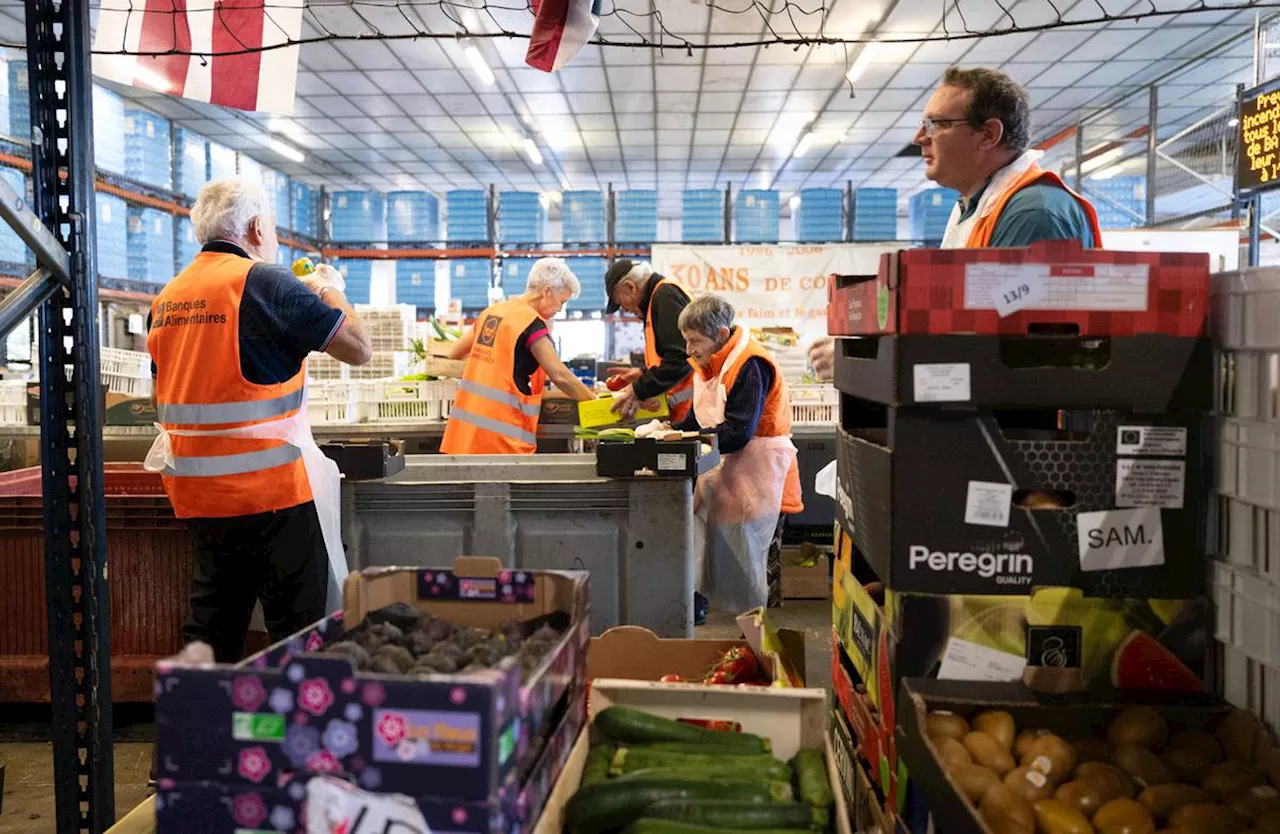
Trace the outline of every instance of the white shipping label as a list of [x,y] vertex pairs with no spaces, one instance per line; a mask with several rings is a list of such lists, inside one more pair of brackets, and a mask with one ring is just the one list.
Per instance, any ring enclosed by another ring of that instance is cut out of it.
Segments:
[[938,364],[918,364],[913,366],[914,388],[914,398],[916,402],[968,402],[971,398],[971,372],[969,363],[942,363]]
[[1133,426],[1123,425],[1117,427],[1116,454],[1127,456],[1185,456],[1187,448],[1187,428],[1158,426]]
[[1149,269],[1147,265],[1097,264],[1021,264],[973,263],[965,266],[965,309],[990,309],[994,307],[995,290],[1006,285],[1019,286],[1041,282],[1044,286],[1042,297],[1035,304],[1036,309],[1049,310],[1144,311],[1148,309]]
[[663,453],[657,454],[657,466],[659,471],[684,471],[687,467],[687,456],[683,454]]
[[1002,318],[1023,309],[1041,309],[1044,305],[1046,286],[1045,281],[1039,276],[1031,276],[1015,275],[992,289],[991,304]]
[[1020,680],[1026,663],[1023,656],[1001,651],[954,637],[950,637],[937,674],[938,680],[955,680],[1004,682]]
[[110,224],[111,220],[111,204],[104,201],[100,204],[101,208],[100,213],[100,218],[101,222]]
[[1115,510],[1081,513],[1077,515],[1079,559],[1082,571],[1095,571],[1158,566],[1165,563],[1160,508],[1143,509]]
[[408,797],[398,794],[376,794],[363,791],[336,777],[323,776],[310,779],[306,785],[306,834],[354,834],[358,832],[394,832],[398,834],[430,834],[430,829],[416,803]]
[[1121,458],[1116,461],[1115,504],[1120,507],[1154,507],[1174,509],[1182,509],[1185,489],[1185,462],[1179,461]]
[[1013,486],[1008,484],[974,481],[969,481],[968,485],[965,512],[965,524],[1008,528],[1012,504]]

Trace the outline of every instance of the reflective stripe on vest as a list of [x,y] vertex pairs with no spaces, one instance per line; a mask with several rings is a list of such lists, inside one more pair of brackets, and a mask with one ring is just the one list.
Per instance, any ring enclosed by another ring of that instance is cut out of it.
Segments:
[[211,477],[242,474],[262,471],[291,463],[301,458],[301,450],[290,444],[283,445],[259,451],[228,455],[189,457],[175,457],[173,467],[164,469],[164,475],[183,477]]
[[679,405],[692,400],[693,396],[693,390],[691,382],[687,387],[679,390],[673,389],[667,395],[668,404],[672,406]]
[[495,419],[476,414],[460,408],[455,404],[450,411],[450,419],[456,419],[464,423],[532,445],[536,445],[536,433],[528,431],[517,426]]
[[539,403],[525,403],[513,394],[476,381],[463,379],[458,382],[458,388],[471,394],[504,405],[516,408],[524,414],[531,417],[539,416],[541,407]]
[[204,404],[189,404],[157,403],[158,418],[161,423],[179,425],[216,425],[234,423],[249,423],[268,420],[274,417],[281,417],[302,407],[304,394],[303,389],[299,388],[295,391],[274,399],[253,401]]

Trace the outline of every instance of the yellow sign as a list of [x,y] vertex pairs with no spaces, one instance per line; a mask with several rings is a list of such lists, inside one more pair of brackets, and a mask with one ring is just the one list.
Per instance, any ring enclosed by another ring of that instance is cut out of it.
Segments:
[[[579,424],[585,428],[592,428],[610,425],[615,425],[621,422],[621,414],[611,411],[614,400],[612,395],[589,401],[578,402]],[[669,411],[665,396],[659,396],[659,409],[651,411],[643,408],[637,409],[634,420],[641,421],[669,417]]]
[[1243,100],[1240,109],[1238,129],[1238,186],[1241,191],[1266,190],[1280,185],[1280,90]]

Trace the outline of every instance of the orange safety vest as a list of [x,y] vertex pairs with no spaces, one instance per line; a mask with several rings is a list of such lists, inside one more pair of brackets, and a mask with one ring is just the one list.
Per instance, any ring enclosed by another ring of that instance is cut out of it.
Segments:
[[1064,189],[1076,199],[1084,209],[1092,230],[1094,247],[1101,247],[1102,236],[1095,209],[1086,198],[1067,187],[1061,178],[1055,173],[1043,169],[1037,164],[1033,163],[997,199],[991,211],[983,217],[977,218],[966,243],[966,248],[985,248],[990,246],[991,240],[1001,214],[1011,197],[1020,190],[1036,183],[1047,183]]
[[[672,422],[677,423],[684,420],[692,406],[693,390],[693,376],[691,368],[690,373],[680,382],[673,386],[665,392]],[[677,287],[689,297],[688,291],[674,279],[661,277],[650,295],[650,301],[645,316],[645,367],[652,368],[661,364],[662,357],[658,353],[652,318],[653,304],[653,294],[664,285],[671,285]]]
[[[304,405],[305,364],[295,376],[282,383],[258,384],[247,381],[241,374],[239,335],[240,304],[248,275],[255,262],[234,254],[201,252],[184,271],[166,285],[154,301],[147,348],[156,366],[155,392],[159,423],[167,430],[211,431],[242,427],[286,419],[295,415]],[[174,464],[161,477],[177,518],[210,518],[244,516],[287,509],[314,500],[299,448],[283,441],[253,438],[185,436],[176,434],[170,438]]]
[[530,377],[530,394],[524,394],[514,383],[514,365],[517,343],[524,332],[540,315],[520,297],[493,304],[481,314],[475,325],[475,338],[457,391],[441,446],[441,453],[482,455],[531,454],[536,451],[538,421],[546,377],[541,367]]
[[[767,394],[755,435],[759,437],[791,436],[792,430],[791,406],[787,384],[772,354],[754,338],[749,338],[746,347],[731,366],[724,369],[722,379],[726,392],[732,391],[738,376],[748,359],[755,357],[761,358],[769,364],[773,372],[773,382]],[[803,511],[802,493],[797,462],[793,460],[784,484],[781,508],[783,514],[795,514]],[[712,359],[708,371],[711,376],[724,364],[735,342],[737,327],[727,343]]]

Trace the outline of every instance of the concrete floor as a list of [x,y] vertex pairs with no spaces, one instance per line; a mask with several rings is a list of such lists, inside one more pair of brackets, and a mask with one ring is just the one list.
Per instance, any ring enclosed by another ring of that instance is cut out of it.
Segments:
[[[24,741],[0,742],[0,760],[6,767],[2,810],[0,814],[0,834],[51,834],[55,831],[51,744],[47,741]],[[770,619],[776,627],[798,629],[805,631],[807,684],[816,687],[826,687],[830,680],[830,639],[831,618],[829,601],[788,602],[783,608],[769,610]],[[149,735],[146,726],[134,724],[117,735],[131,739],[115,743],[116,817],[121,817],[147,797],[152,745],[135,739]],[[712,639],[737,639],[741,634],[731,614],[712,612],[706,625],[696,628],[697,636]],[[31,736],[30,721],[24,722],[26,731],[15,733],[0,717],[0,738]]]

